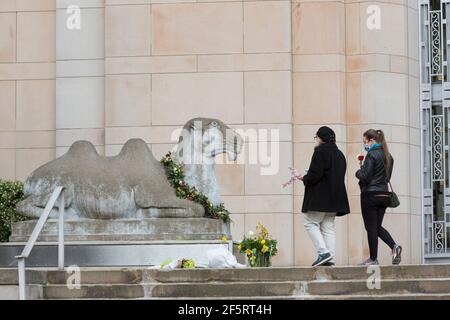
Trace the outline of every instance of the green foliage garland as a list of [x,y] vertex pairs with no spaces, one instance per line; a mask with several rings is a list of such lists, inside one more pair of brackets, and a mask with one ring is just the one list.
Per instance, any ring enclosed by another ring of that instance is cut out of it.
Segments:
[[221,219],[225,222],[230,222],[229,211],[225,208],[223,203],[215,207],[209,200],[208,197],[203,194],[194,187],[190,187],[185,181],[183,167],[173,159],[171,152],[169,152],[161,159],[161,163],[164,165],[169,182],[175,189],[176,194],[179,198],[183,198],[201,204],[205,209],[205,216],[216,219]]

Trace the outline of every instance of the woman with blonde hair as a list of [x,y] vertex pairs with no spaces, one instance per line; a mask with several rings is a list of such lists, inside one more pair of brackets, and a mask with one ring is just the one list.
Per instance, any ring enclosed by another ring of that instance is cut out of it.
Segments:
[[360,169],[355,174],[359,180],[359,184],[361,191],[361,207],[365,228],[367,232],[370,254],[370,258],[360,265],[377,265],[378,237],[390,247],[392,254],[392,264],[399,264],[401,260],[402,247],[395,242],[389,232],[382,227],[383,218],[387,207],[388,207],[390,194],[388,187],[388,183],[391,178],[394,161],[389,151],[383,131],[379,130],[369,129],[363,135],[364,149],[368,152]]

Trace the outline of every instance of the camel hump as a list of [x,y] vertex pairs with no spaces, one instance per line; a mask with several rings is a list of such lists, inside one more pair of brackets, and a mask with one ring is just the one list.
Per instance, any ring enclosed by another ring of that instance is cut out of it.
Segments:
[[127,141],[122,148],[118,156],[124,158],[141,159],[145,159],[149,157],[150,156],[154,159],[153,155],[149,147],[145,141],[141,139],[135,138]]
[[73,143],[71,147],[69,149],[67,153],[68,157],[85,158],[98,157],[98,155],[97,151],[92,143],[88,141],[81,140]]

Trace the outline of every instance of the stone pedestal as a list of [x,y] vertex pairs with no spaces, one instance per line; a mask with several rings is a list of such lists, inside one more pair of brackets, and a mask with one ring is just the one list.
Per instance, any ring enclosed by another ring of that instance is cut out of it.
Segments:
[[[219,220],[207,218],[148,218],[145,219],[93,220],[89,219],[65,221],[65,265],[90,266],[146,266],[159,265],[167,259],[194,259],[197,265],[206,265],[208,262],[206,254],[208,250],[224,246],[232,252],[232,245],[229,225]],[[37,243],[26,263],[28,267],[49,266],[57,266],[57,220],[49,220],[42,231]],[[14,223],[9,243],[0,244],[0,267],[16,266],[17,262],[14,256],[19,255],[30,236],[34,228],[36,220]],[[225,235],[229,240],[225,242],[220,239]]]
[[[74,265],[82,267],[119,266],[155,266],[159,265],[168,259],[193,259],[197,266],[206,266],[208,263],[206,252],[209,250],[218,248],[224,246],[231,251],[232,250],[230,241],[225,242],[218,240],[164,240],[162,241],[102,241],[98,242],[88,241],[67,242],[65,245],[65,266],[69,266]],[[58,256],[57,242],[40,242],[34,247],[32,252],[26,263],[26,267],[53,267],[57,266]],[[0,268],[11,267],[17,267],[17,262],[15,256],[20,255],[26,242],[15,242],[0,244]]]
[[[65,221],[64,232],[66,241],[143,241],[166,240],[219,240],[225,235],[229,240],[231,237],[229,224],[225,224],[221,220],[206,218],[146,218],[144,219],[127,219],[105,220],[85,219],[79,220]],[[28,241],[31,234],[36,223],[36,219],[13,224],[10,240],[12,242]],[[37,241],[57,241],[58,233],[58,220],[48,220],[45,225]]]

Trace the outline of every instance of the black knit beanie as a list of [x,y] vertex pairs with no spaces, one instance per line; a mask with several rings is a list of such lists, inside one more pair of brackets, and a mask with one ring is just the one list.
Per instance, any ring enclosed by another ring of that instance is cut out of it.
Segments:
[[326,143],[331,142],[335,142],[336,140],[335,132],[330,128],[326,126],[321,126],[323,127],[320,127],[316,134],[322,141]]

